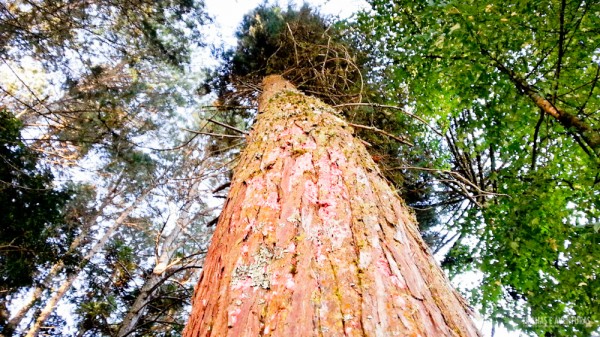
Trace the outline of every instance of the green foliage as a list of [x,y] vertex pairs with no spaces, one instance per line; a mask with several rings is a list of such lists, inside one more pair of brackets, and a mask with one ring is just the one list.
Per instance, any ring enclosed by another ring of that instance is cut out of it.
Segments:
[[[511,196],[518,193],[519,197],[489,205],[482,213],[489,225],[483,230],[482,241],[486,244],[474,253],[482,258],[480,267],[484,274],[483,286],[475,295],[481,299],[485,313],[496,320],[514,325],[510,318],[532,317],[534,324],[536,319],[552,317],[567,321],[575,315],[590,324],[567,324],[544,327],[521,322],[515,326],[541,334],[549,332],[558,336],[589,335],[598,328],[599,314],[597,309],[599,284],[597,276],[600,269],[596,262],[600,252],[600,237],[589,222],[599,219],[585,211],[587,197],[582,189],[564,190],[557,182],[542,175],[532,179],[526,179],[511,184]],[[527,305],[523,306],[522,301],[526,301]]]
[[[238,43],[236,49],[225,52],[222,56],[226,64],[214,75],[213,85],[217,88],[219,97],[227,101],[237,97],[248,99],[265,75],[280,74],[296,85],[299,89],[318,97],[329,103],[359,101],[364,85],[362,81],[359,56],[356,49],[343,40],[343,32],[340,26],[336,26],[305,4],[299,10],[289,6],[286,11],[277,6],[261,5],[245,16],[237,33]],[[233,93],[228,84],[236,87]]]
[[3,33],[0,48],[0,55],[9,54],[15,56],[31,55],[44,60],[45,65],[69,72],[69,63],[74,61],[70,56],[74,52],[85,66],[91,66],[99,60],[104,60],[123,58],[131,60],[144,59],[165,60],[175,65],[181,65],[188,60],[189,43],[200,43],[199,27],[207,19],[203,12],[203,3],[190,0],[172,0],[150,1],[145,0],[123,1],[53,1],[12,1],[0,8],[0,29]]
[[442,217],[449,220],[443,229],[459,233],[443,263],[454,275],[475,268],[483,273],[483,285],[473,291],[472,298],[487,318],[535,335],[586,336],[597,329],[600,321],[597,295],[600,291],[598,282],[599,234],[594,228],[599,219],[599,193],[600,179],[597,153],[580,131],[539,110],[531,96],[531,91],[565,112],[578,117],[592,129],[598,130],[600,105],[597,84],[600,72],[597,48],[600,6],[598,2],[523,1],[510,3],[494,1],[475,2],[447,1],[420,2],[370,0],[374,11],[362,13],[359,19],[359,31],[365,35],[376,67],[385,68],[385,96],[392,97],[398,93],[408,93],[406,100],[416,113],[443,131],[443,138],[432,134],[424,139],[437,160],[424,167],[440,170],[450,169],[466,181],[463,193],[457,193],[459,185],[442,181],[434,186],[436,193],[430,203],[457,198],[454,207],[436,207]]
[[53,186],[53,175],[40,165],[37,155],[26,146],[21,139],[22,124],[5,110],[0,110],[0,117],[0,173],[0,296],[5,297],[21,287],[31,285],[39,267],[54,260],[67,247],[75,229],[66,224],[63,219],[63,208],[70,198],[71,192],[57,189]]

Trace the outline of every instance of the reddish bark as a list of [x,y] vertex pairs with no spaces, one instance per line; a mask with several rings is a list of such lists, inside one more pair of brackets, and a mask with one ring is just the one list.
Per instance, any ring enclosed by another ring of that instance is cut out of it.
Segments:
[[234,174],[229,196],[212,241],[193,301],[193,308],[184,336],[479,336],[458,294],[452,289],[421,238],[412,214],[389,186],[361,143],[352,136],[352,129],[329,107],[316,99],[304,96],[279,76],[270,76],[265,80],[256,124]]

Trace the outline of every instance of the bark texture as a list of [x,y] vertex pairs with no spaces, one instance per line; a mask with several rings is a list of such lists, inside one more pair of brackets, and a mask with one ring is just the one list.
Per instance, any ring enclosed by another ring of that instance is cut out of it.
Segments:
[[327,105],[296,90],[279,76],[270,76],[264,80],[257,121],[235,171],[229,196],[212,241],[194,298],[191,315],[184,336],[479,336],[458,294],[452,289],[420,236],[413,216],[385,180],[361,142],[352,136],[352,129]]

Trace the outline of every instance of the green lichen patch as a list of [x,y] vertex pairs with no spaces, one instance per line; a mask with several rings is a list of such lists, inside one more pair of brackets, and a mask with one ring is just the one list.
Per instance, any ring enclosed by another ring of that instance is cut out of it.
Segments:
[[232,277],[232,282],[233,286],[246,282],[250,279],[250,286],[255,288],[259,287],[263,289],[270,289],[270,283],[269,276],[267,272],[268,266],[272,260],[274,255],[266,246],[260,246],[256,253],[253,255],[254,261],[253,263],[242,265],[238,265],[234,270]]

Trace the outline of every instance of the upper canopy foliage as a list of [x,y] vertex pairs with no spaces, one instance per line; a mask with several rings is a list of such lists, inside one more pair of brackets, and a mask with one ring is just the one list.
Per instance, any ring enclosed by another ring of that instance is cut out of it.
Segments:
[[41,0],[19,0],[0,4],[0,55],[4,60],[18,56],[30,55],[44,62],[47,66],[57,68],[64,72],[77,71],[78,61],[88,67],[96,63],[109,61],[116,58],[165,60],[176,65],[181,65],[188,60],[188,50],[191,44],[199,43],[201,35],[199,29],[206,17],[202,10],[202,4],[192,0],[169,0],[153,1],[143,0],[119,1],[95,0],[91,1]]
[[[365,85],[361,76],[361,64],[358,51],[344,42],[341,30],[305,4],[298,11],[290,7],[285,11],[277,6],[268,6],[263,4],[245,16],[237,33],[238,45],[234,50],[227,51],[223,56],[225,63],[215,75],[213,83],[222,99],[235,101],[236,97],[248,99],[249,94],[255,95],[258,85],[264,76],[272,74],[281,74],[295,84],[299,89],[318,97],[329,103],[334,103],[359,101]],[[231,83],[235,88],[230,88]]]

